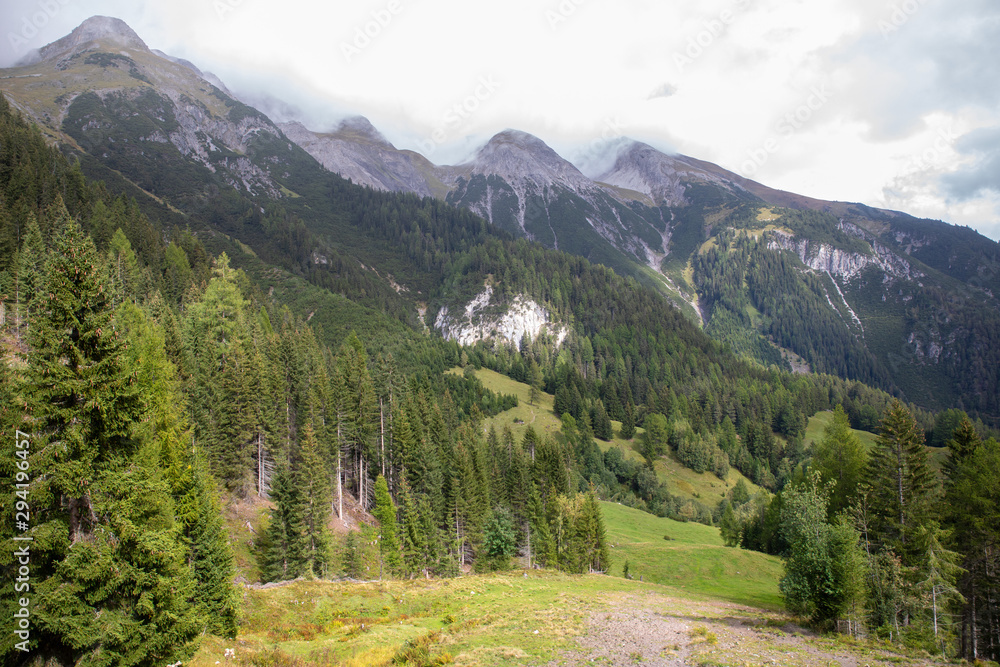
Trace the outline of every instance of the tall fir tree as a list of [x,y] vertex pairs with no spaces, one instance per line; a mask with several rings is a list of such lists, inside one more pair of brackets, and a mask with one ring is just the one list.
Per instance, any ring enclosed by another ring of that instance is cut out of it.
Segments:
[[961,614],[960,649],[961,656],[970,660],[985,659],[1000,660],[1000,584],[996,575],[1000,570],[1000,506],[1000,443],[991,439],[976,448],[955,467],[949,479],[945,501],[947,526],[952,531],[956,547],[964,556],[961,565],[966,571],[960,576],[958,588],[965,600]]
[[831,518],[849,506],[863,477],[868,458],[867,449],[850,427],[849,419],[840,404],[834,410],[832,419],[824,430],[824,437],[815,447],[813,462],[813,468],[820,472],[823,482],[833,484],[829,500],[829,513]]
[[304,508],[300,490],[296,486],[293,473],[287,462],[280,462],[273,476],[270,496],[275,506],[271,513],[266,535],[266,548],[259,552],[262,577],[265,581],[280,581],[294,579],[304,573],[307,562],[303,537],[304,531]]
[[174,501],[179,536],[185,551],[184,558],[194,578],[193,598],[206,631],[229,637],[235,636],[237,606],[234,558],[229,544],[215,483],[203,461],[191,448],[192,436],[186,420],[186,403],[181,393],[175,368],[167,357],[163,331],[144,310],[127,301],[116,312],[117,319],[131,343],[126,353],[136,371],[137,384],[143,388],[149,416],[136,428],[136,434],[157,448],[160,464]]
[[32,654],[42,661],[52,660],[76,664],[160,664],[190,655],[200,626],[197,612],[190,602],[192,578],[185,567],[173,523],[174,506],[166,483],[157,472],[155,452],[134,437],[135,426],[145,416],[132,368],[128,367],[125,345],[113,319],[106,280],[96,248],[74,221],[60,220],[31,330],[27,369],[27,418],[21,430],[32,435],[31,469],[47,472],[33,483],[32,560],[36,598]]
[[906,407],[898,401],[894,401],[883,414],[875,447],[871,454],[865,476],[865,481],[873,510],[871,531],[878,543],[897,552],[903,559],[904,565],[911,565],[914,557],[913,535],[928,517],[935,488],[935,479],[928,465],[923,433]]
[[312,426],[308,423],[303,429],[302,440],[299,446],[299,460],[295,476],[295,480],[302,502],[303,549],[304,571],[315,576],[325,576],[329,566],[329,555],[330,543],[327,526],[330,514],[331,497],[329,490],[329,479]]
[[375,484],[375,505],[373,514],[378,524],[379,536],[378,540],[380,571],[380,578],[397,574],[401,569],[402,563],[400,543],[397,530],[396,509],[388,490],[388,486],[384,476],[378,475]]

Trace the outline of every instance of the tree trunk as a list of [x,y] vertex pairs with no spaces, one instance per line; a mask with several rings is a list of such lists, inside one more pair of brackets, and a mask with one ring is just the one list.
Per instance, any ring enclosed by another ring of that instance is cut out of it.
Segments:
[[905,521],[904,500],[903,481],[904,475],[903,452],[901,443],[897,443],[896,447],[897,459],[897,477],[898,495],[900,518],[900,539],[905,545]]
[[978,644],[977,640],[978,628],[977,607],[976,602],[977,596],[973,593],[972,600],[972,612],[971,635],[972,655],[973,661],[978,660]]
[[263,496],[263,467],[262,444],[262,435],[259,431],[257,439],[257,453],[258,475],[258,496],[259,498]]
[[932,586],[932,599],[933,619],[934,633],[936,641],[938,640],[938,620],[936,602],[936,586]]
[[338,518],[343,519],[343,500],[342,477],[342,458],[341,435],[342,421],[338,414],[337,437],[337,483],[338,505]]

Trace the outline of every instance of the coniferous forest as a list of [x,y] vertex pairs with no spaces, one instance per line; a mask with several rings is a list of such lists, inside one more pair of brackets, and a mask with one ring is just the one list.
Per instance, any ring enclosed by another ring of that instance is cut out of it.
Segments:
[[[936,415],[890,396],[879,373],[848,380],[825,374],[795,375],[733,354],[736,347],[712,341],[657,292],[604,267],[491,230],[481,219],[438,202],[362,189],[333,176],[314,185],[363,244],[406,266],[428,295],[430,321],[443,303],[465,300],[488,283],[504,297],[529,293],[572,329],[563,345],[544,335],[512,346],[484,342],[465,348],[422,330],[394,293],[331,247],[318,262],[307,227],[293,210],[222,197],[189,226],[95,179],[0,101],[0,302],[5,362],[0,367],[2,521],[3,616],[13,618],[19,606],[17,537],[31,537],[32,654],[49,664],[165,664],[189,658],[203,634],[235,636],[241,601],[223,507],[235,499],[255,499],[270,506],[268,523],[253,544],[261,583],[295,579],[448,577],[521,565],[577,573],[608,572],[611,556],[598,500],[611,500],[661,516],[719,526],[727,544],[784,556],[787,570],[780,586],[788,608],[827,630],[837,626],[952,656],[1000,659],[1000,448],[991,426],[953,409]],[[516,406],[517,399],[488,390],[473,372],[486,367],[551,395],[563,429],[556,437],[485,426],[488,418]],[[774,315],[772,336],[781,339],[797,326],[825,327],[824,321],[767,301],[770,262],[781,260],[746,241],[704,256],[739,274],[738,252],[764,258],[744,276],[759,309]],[[723,479],[734,469],[744,477],[718,507],[675,496],[653,469],[664,456]],[[739,313],[744,293],[721,284],[706,286],[713,308]],[[835,337],[844,368],[818,368],[851,377],[863,353],[847,337]],[[834,417],[815,447],[804,442],[808,419],[830,409]],[[343,534],[330,531],[351,506],[371,518]],[[642,462],[598,444],[616,435],[633,442]],[[18,664],[18,637],[12,633],[0,642],[5,664]],[[948,450],[941,471],[932,468],[925,443]],[[871,449],[859,442],[854,428],[879,434]],[[319,298],[336,317],[313,316]]]

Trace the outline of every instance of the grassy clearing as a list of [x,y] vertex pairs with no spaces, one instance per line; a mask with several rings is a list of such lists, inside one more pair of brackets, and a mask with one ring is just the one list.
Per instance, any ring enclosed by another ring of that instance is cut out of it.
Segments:
[[635,578],[676,588],[685,593],[773,610],[780,609],[782,605],[776,585],[783,571],[780,559],[760,553],[724,546],[717,528],[694,523],[683,523],[659,517],[612,503],[601,503],[614,560],[610,573],[621,577],[625,559],[629,561],[631,575]]
[[[231,641],[209,636],[189,665],[209,667],[219,661],[237,665],[388,665],[410,659],[408,664],[505,665],[542,664],[576,648],[592,619],[615,612],[625,600],[636,599],[673,613],[694,614],[697,606],[719,600],[770,609],[777,608],[777,578],[781,567],[774,558],[722,546],[717,529],[665,520],[609,503],[602,503],[616,562],[610,576],[515,570],[503,573],[446,579],[352,583],[301,581],[264,590],[244,588],[239,638]],[[625,556],[642,582],[619,577]],[[235,659],[225,661],[226,648],[236,649]]]
[[[499,433],[508,425],[516,438],[521,438],[529,426],[533,426],[538,434],[561,438],[561,423],[553,411],[553,395],[542,393],[537,405],[529,405],[530,387],[503,375],[487,369],[479,369],[476,374],[485,387],[497,393],[516,395],[519,401],[518,407],[501,413],[485,422],[487,430],[492,423]],[[697,473],[683,466],[671,453],[656,462],[655,469],[659,478],[667,484],[671,493],[685,499],[696,500],[710,507],[717,505],[741,477],[753,494],[758,488],[735,469],[731,469],[725,481],[710,473]],[[636,437],[631,440],[625,440],[619,437],[621,423],[612,421],[615,437],[609,442],[596,440],[600,450],[605,451],[612,447],[620,448],[627,459],[640,462],[642,458],[636,448],[637,439],[643,432],[642,428],[637,429]],[[455,374],[461,373],[461,369],[456,368],[448,372]]]
[[583,632],[589,613],[609,609],[615,594],[642,590],[645,584],[601,575],[573,576],[534,570],[526,575],[520,570],[507,573],[438,580],[393,581],[362,583],[299,582],[267,590],[245,590],[240,632],[238,640],[207,639],[189,666],[210,666],[224,659],[225,648],[236,648],[236,665],[352,664],[357,665],[386,665],[404,654],[420,657],[411,664],[519,665],[540,663],[552,658],[555,651],[572,647],[572,640]]
[[[804,442],[807,447],[822,440],[825,428],[832,418],[833,412],[821,412],[813,416],[809,421],[804,438]],[[943,474],[944,465],[948,459],[949,454],[946,448],[925,447],[928,455],[929,466],[940,475]],[[877,435],[868,431],[854,430],[855,434],[859,437],[864,445],[870,450],[876,446]]]
[[[824,436],[824,430],[831,421],[833,416],[832,410],[818,413],[811,418],[809,420],[803,440],[804,444],[809,447],[814,443],[820,442]],[[868,431],[854,430],[854,432],[865,445],[870,449],[875,445],[876,435]]]
[[757,221],[762,222],[772,222],[778,220],[781,216],[780,214],[775,212],[772,208],[763,207],[758,211]]

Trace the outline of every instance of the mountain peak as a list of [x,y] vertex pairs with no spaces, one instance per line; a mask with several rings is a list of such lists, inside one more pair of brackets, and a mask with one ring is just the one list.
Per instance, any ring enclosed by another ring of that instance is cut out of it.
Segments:
[[493,136],[478,152],[470,164],[472,173],[499,176],[512,183],[517,182],[532,181],[539,185],[561,184],[568,187],[588,189],[593,185],[577,168],[559,155],[555,151],[536,136],[517,130],[507,129]]
[[366,117],[360,115],[347,118],[341,121],[334,132],[334,134],[353,135],[370,141],[388,146],[392,145],[382,133],[378,131]]
[[734,178],[727,178],[727,172],[718,168],[710,169],[708,164],[679,154],[669,155],[647,144],[633,140],[627,140],[619,145],[613,166],[595,179],[599,182],[642,193],[657,204],[682,205],[685,201],[686,184],[692,182],[712,182],[728,188],[737,187]]
[[487,145],[514,144],[522,148],[547,149],[549,148],[542,140],[533,135],[523,131],[508,128],[498,133],[491,138]]
[[123,21],[117,18],[104,16],[94,16],[87,19],[68,35],[40,49],[39,54],[40,59],[44,60],[64,53],[93,42],[101,41],[114,43],[120,47],[146,51],[148,47],[138,35]]

